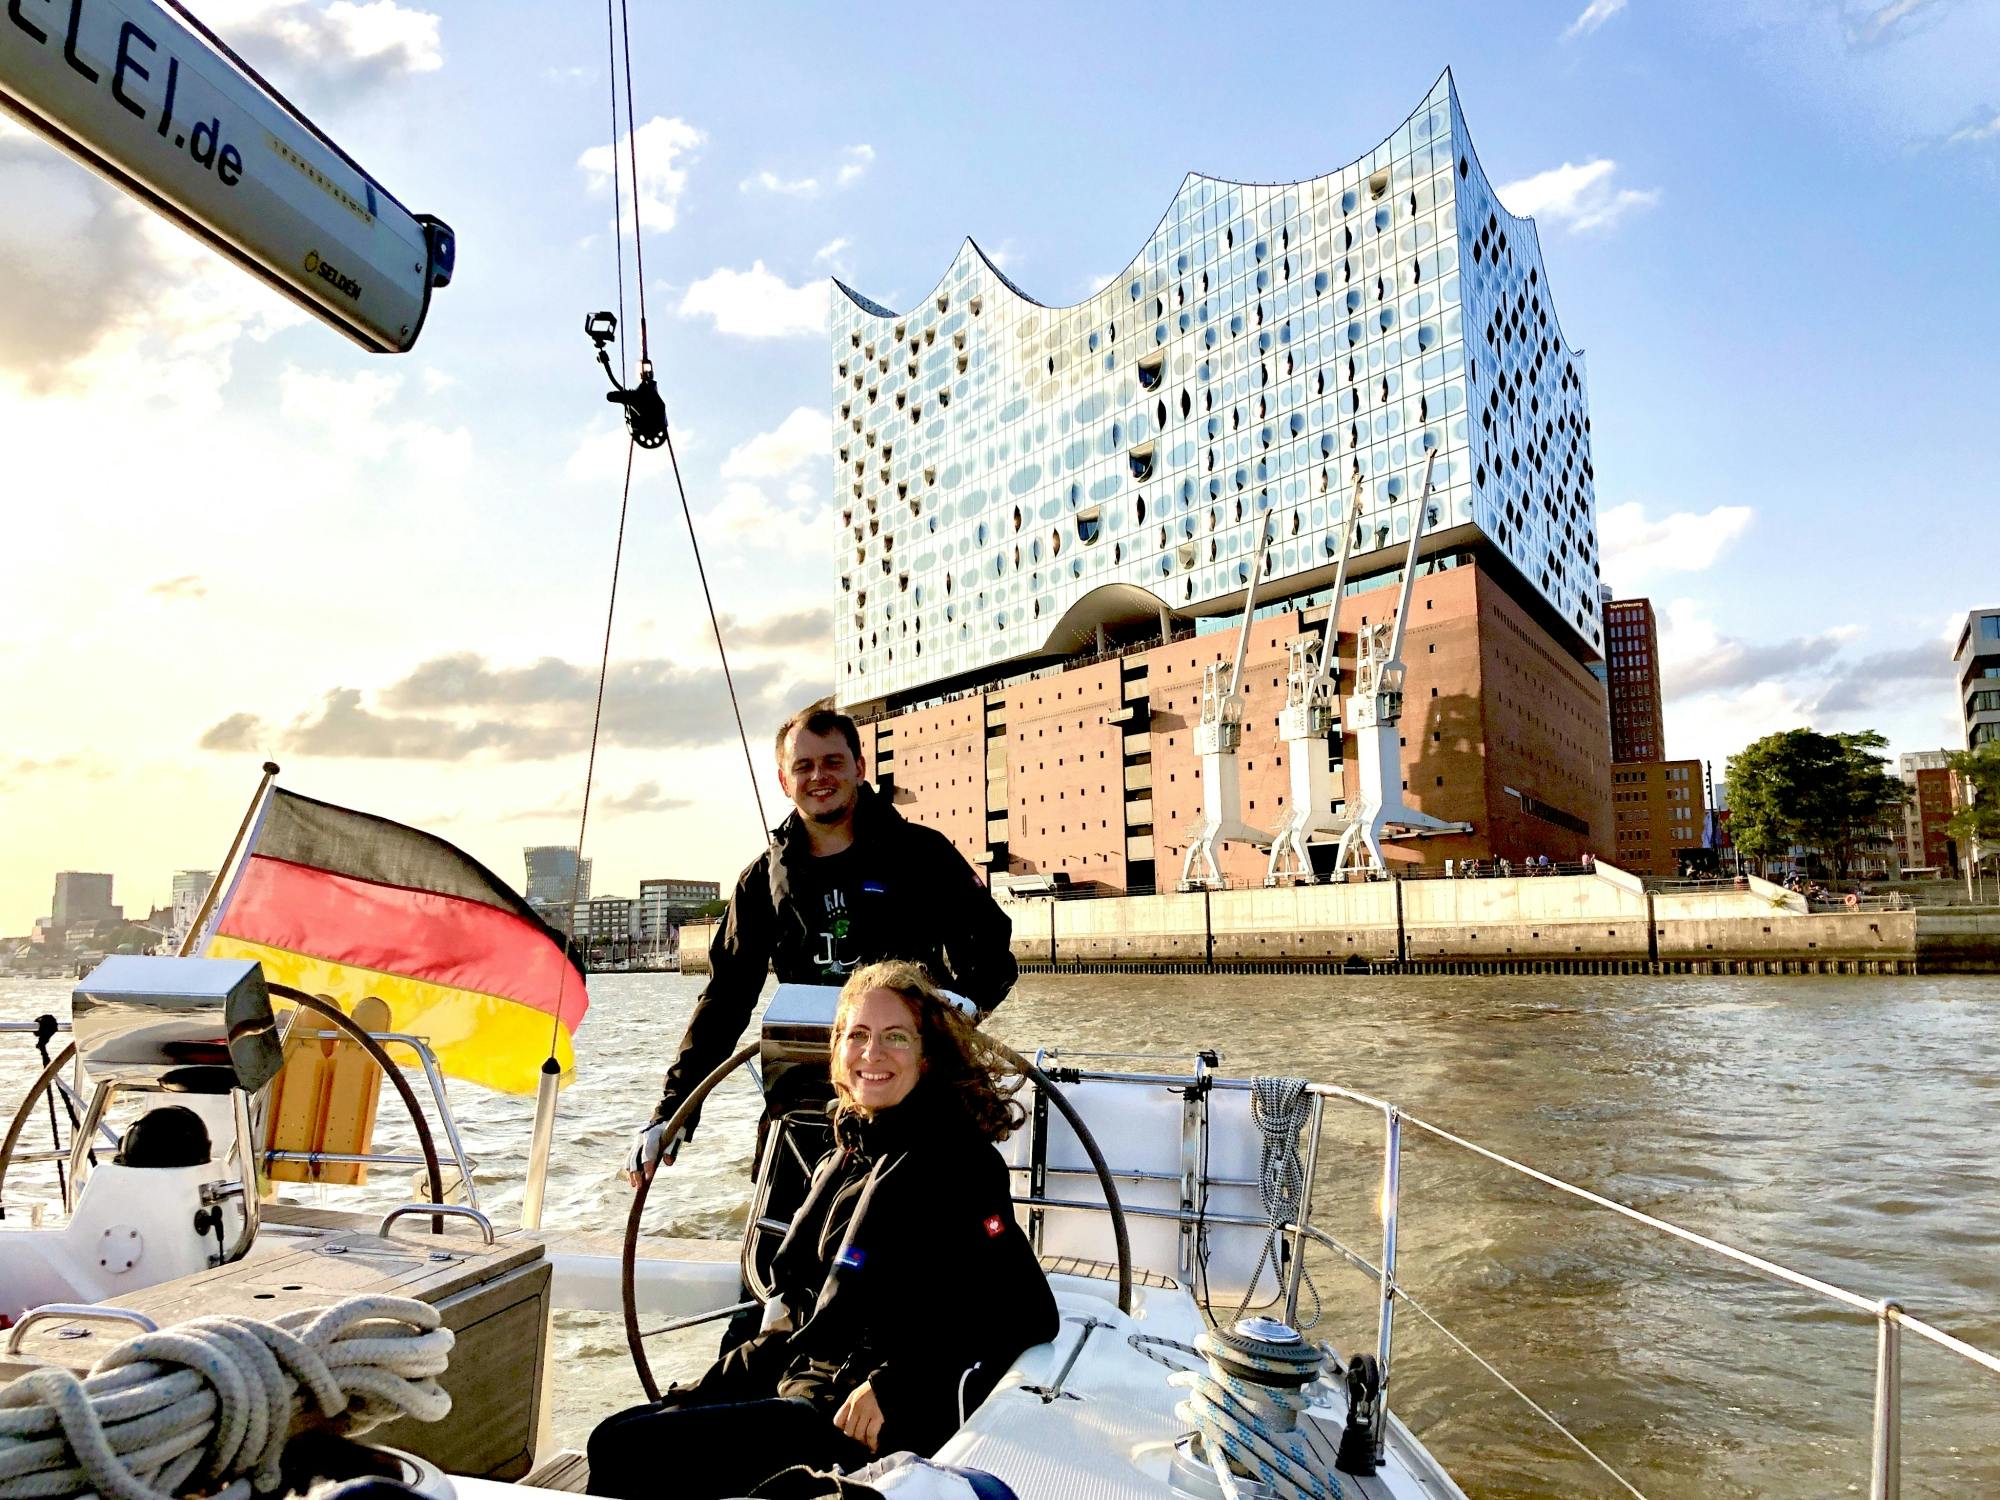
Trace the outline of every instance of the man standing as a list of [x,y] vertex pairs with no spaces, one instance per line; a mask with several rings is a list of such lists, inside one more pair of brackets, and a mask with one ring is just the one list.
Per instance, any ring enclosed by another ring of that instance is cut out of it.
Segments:
[[868,786],[855,721],[821,702],[792,715],[777,731],[776,748],[781,784],[796,808],[739,878],[710,948],[711,975],[693,1013],[651,1121],[639,1134],[626,1168],[632,1179],[662,1153],[664,1128],[686,1094],[727,1057],[748,1022],[769,970],[783,983],[840,984],[856,967],[881,959],[923,962],[938,985],[967,999],[984,1015],[1000,1005],[1018,974],[1009,946],[1012,925],[963,857],[940,832],[904,819],[886,797]]

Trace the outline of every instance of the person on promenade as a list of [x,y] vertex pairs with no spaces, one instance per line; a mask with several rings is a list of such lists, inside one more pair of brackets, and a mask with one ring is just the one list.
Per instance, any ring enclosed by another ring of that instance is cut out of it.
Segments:
[[958,1429],[959,1411],[976,1409],[1022,1350],[1056,1336],[1058,1311],[1034,1251],[1016,1221],[1007,1166],[993,1146],[1023,1122],[1024,1112],[998,1082],[1006,1066],[917,964],[892,961],[859,968],[842,989],[832,1032],[834,1150],[822,1160],[773,1264],[774,1299],[766,1306],[762,1333],[724,1354],[695,1383],[606,1419],[589,1437],[589,1493],[639,1500],[669,1491],[684,1500],[743,1494],[792,1464],[850,1468],[889,1452],[933,1453]]
[[[727,1056],[746,1027],[769,971],[782,983],[839,984],[864,963],[893,958],[921,962],[935,982],[988,1014],[1004,1000],[1019,971],[1010,950],[1011,921],[946,835],[907,820],[868,783],[856,722],[821,701],[790,716],[775,735],[780,781],[795,807],[739,878],[710,946],[710,977],[698,1000],[650,1122],[639,1131],[625,1169],[634,1185],[649,1162],[671,1156],[681,1142],[665,1142],[664,1129],[686,1096]],[[681,1139],[692,1138],[692,1118]]]

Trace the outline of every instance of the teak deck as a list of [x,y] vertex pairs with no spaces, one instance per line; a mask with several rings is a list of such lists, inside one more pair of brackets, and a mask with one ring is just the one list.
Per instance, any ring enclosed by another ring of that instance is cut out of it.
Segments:
[[[551,1271],[538,1238],[502,1232],[489,1247],[462,1221],[445,1220],[446,1234],[433,1235],[428,1220],[406,1217],[386,1240],[372,1232],[380,1216],[271,1205],[263,1209],[264,1227],[244,1260],[118,1297],[114,1305],[142,1313],[163,1327],[203,1315],[234,1313],[264,1319],[370,1292],[412,1297],[437,1307],[458,1340],[441,1383],[454,1399],[453,1416],[441,1425],[405,1419],[377,1429],[369,1440],[415,1452],[449,1472],[515,1480],[530,1469],[542,1414]],[[134,1332],[121,1324],[80,1320],[43,1322],[30,1330],[15,1364],[0,1360],[0,1384],[31,1368],[21,1358],[86,1372],[109,1347]]]

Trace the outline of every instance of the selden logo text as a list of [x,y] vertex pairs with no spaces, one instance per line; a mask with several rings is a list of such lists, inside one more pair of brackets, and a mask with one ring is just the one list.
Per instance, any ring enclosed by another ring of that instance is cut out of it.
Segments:
[[309,274],[315,274],[340,293],[353,300],[358,300],[362,289],[358,282],[340,272],[329,263],[324,261],[315,250],[308,253],[304,263],[304,270]]

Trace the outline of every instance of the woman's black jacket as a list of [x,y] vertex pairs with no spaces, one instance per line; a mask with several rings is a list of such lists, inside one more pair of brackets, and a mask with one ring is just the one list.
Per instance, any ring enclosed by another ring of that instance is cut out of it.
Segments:
[[970,1413],[1024,1348],[1053,1339],[1059,1324],[1055,1301],[1033,1251],[1015,1220],[1008,1171],[996,1148],[980,1135],[950,1087],[923,1079],[904,1102],[867,1121],[846,1117],[836,1123],[836,1150],[819,1164],[811,1189],[772,1265],[775,1288],[791,1313],[791,1330],[770,1330],[725,1355],[693,1388],[677,1388],[667,1399],[676,1404],[706,1404],[779,1395],[805,1398],[829,1417],[862,1381],[869,1382],[885,1418],[877,1451],[933,1453],[959,1426],[960,1400]]

